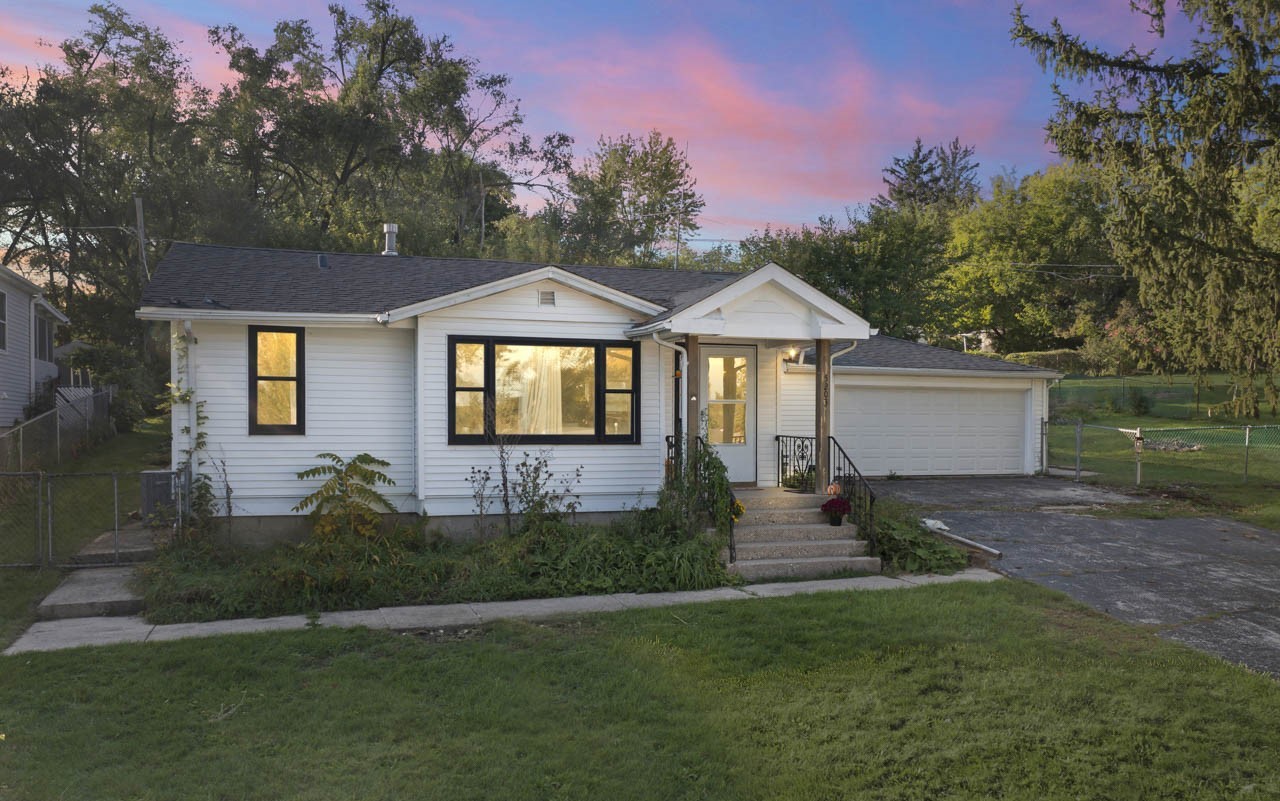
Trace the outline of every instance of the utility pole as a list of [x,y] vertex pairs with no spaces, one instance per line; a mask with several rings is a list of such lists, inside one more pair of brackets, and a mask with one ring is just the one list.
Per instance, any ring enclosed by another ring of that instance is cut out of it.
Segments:
[[137,228],[140,262],[140,277],[144,285],[150,280],[150,275],[146,259],[146,241],[145,226],[143,206],[143,199],[138,195],[134,195],[134,199],[137,222]]

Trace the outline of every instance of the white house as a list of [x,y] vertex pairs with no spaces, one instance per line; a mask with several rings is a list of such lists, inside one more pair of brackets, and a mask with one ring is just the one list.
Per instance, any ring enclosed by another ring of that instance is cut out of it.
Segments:
[[5,267],[0,267],[0,432],[23,420],[23,408],[31,401],[33,393],[43,384],[58,375],[58,368],[54,361],[53,337],[55,326],[69,322],[65,316],[45,300],[40,287]]
[[217,472],[215,485],[230,487],[235,515],[262,519],[285,515],[310,489],[294,476],[327,450],[347,457],[364,451],[387,460],[396,485],[390,494],[399,510],[445,518],[475,514],[469,471],[495,463],[495,437],[514,442],[516,451],[546,451],[559,474],[583,467],[579,490],[583,511],[616,511],[645,502],[659,487],[672,443],[702,433],[729,466],[732,481],[769,488],[803,473],[823,486],[837,444],[867,475],[1031,474],[1042,466],[1040,427],[1052,372],[879,336],[865,320],[774,263],[743,273],[528,264],[469,259],[321,253],[174,243],[146,291],[138,317],[169,322],[174,336],[173,381],[191,401],[174,407],[173,464],[185,462],[193,427],[205,434],[204,470]]

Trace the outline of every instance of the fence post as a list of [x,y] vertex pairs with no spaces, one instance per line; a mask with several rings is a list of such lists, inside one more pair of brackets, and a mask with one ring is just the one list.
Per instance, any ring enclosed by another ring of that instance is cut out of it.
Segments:
[[60,413],[60,408],[55,405],[55,439],[56,463],[61,465],[61,436]]
[[1083,420],[1078,418],[1075,428],[1075,474],[1074,481],[1079,484],[1081,477],[1082,444],[1083,434]]
[[1244,482],[1247,483],[1249,470],[1249,456],[1252,425],[1246,425],[1244,432]]
[[51,567],[54,563],[54,547],[53,543],[54,533],[53,482],[50,476],[42,472],[45,483],[46,521],[47,563]]
[[118,473],[112,472],[113,499],[113,555],[113,560],[115,564],[119,564],[120,558],[119,547],[120,525],[119,502],[119,494]]
[[1136,431],[1134,443],[1136,462],[1136,486],[1141,486],[1142,480],[1142,466],[1143,438],[1140,426]]
[[24,438],[25,426],[19,426],[18,431],[18,449],[19,457],[17,470],[21,473],[24,469],[25,462],[24,453]]

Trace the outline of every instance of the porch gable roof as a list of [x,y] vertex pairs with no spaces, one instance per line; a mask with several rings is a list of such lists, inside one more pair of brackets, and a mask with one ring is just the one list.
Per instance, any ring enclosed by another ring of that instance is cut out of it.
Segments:
[[875,332],[866,320],[774,262],[770,263],[725,283],[695,289],[679,297],[672,308],[641,323],[628,331],[628,336],[635,338],[656,334],[727,336],[784,340],[842,339],[865,340]]

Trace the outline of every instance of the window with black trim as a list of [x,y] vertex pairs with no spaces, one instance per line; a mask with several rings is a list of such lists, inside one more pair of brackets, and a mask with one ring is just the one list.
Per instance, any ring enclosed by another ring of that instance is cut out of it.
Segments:
[[249,434],[305,434],[305,386],[304,329],[266,326],[249,326]]
[[53,334],[55,326],[53,321],[37,313],[35,320],[35,336],[34,349],[36,359],[47,362],[54,362],[53,343]]
[[7,350],[7,303],[8,297],[7,293],[0,291],[0,350]]
[[499,437],[534,443],[638,443],[639,351],[636,343],[510,338],[458,337],[449,337],[449,442],[455,444],[488,443]]

